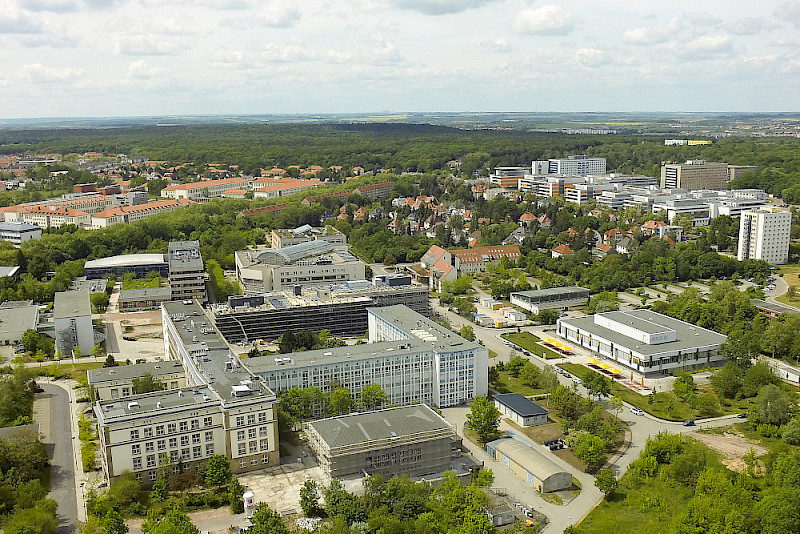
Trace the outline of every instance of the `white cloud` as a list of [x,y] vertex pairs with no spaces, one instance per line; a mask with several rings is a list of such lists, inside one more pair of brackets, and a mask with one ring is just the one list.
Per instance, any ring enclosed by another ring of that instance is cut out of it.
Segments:
[[609,59],[605,51],[594,48],[579,48],[575,54],[575,60],[580,64],[587,67],[599,67],[609,63]]
[[685,45],[685,50],[692,52],[709,53],[726,52],[732,49],[733,41],[729,35],[721,35],[700,36],[694,39]]
[[120,34],[116,35],[113,49],[115,54],[120,55],[131,55],[135,56],[150,55],[170,55],[178,53],[182,47],[178,46],[174,39],[167,35],[152,33],[146,34]]
[[565,35],[572,31],[574,26],[572,14],[560,6],[551,4],[547,4],[537,8],[524,9],[517,14],[512,27],[513,31],[521,33],[544,35]]
[[372,51],[372,60],[382,63],[394,63],[402,61],[402,57],[399,52],[396,46],[382,37],[378,37]]
[[340,64],[344,63],[348,63],[353,60],[354,56],[353,51],[346,51],[328,50],[325,56],[327,60],[332,63]]
[[38,33],[42,32],[44,23],[43,20],[21,9],[15,0],[0,0],[0,34],[15,34]]
[[494,0],[389,0],[389,4],[398,8],[416,11],[429,15],[441,15],[457,13],[473,8],[477,8],[490,3]]
[[299,40],[293,39],[284,45],[280,45],[273,43],[267,44],[262,52],[262,56],[267,62],[274,63],[289,63],[310,61],[316,59],[316,54],[311,50],[301,45]]
[[76,81],[86,72],[82,69],[68,68],[46,67],[40,63],[26,64],[20,70],[20,74],[23,79],[32,83],[48,83],[55,82]]
[[507,39],[504,37],[499,37],[492,40],[482,41],[480,44],[484,49],[492,51],[501,52],[506,52],[511,51]]
[[263,26],[281,28],[293,27],[301,20],[301,13],[298,7],[287,2],[277,1],[273,0],[272,2],[267,2],[253,15],[253,22]]
[[800,29],[800,0],[791,0],[784,3],[776,9],[775,16],[780,20],[785,20],[791,22],[796,28]]
[[130,63],[127,70],[127,74],[129,78],[144,80],[148,80],[162,75],[167,71],[162,67],[157,67],[149,65],[145,60],[140,59]]

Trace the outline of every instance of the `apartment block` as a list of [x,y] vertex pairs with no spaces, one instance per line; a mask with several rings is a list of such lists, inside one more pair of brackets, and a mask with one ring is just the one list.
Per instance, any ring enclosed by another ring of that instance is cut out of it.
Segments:
[[788,260],[792,216],[791,212],[774,207],[763,207],[757,210],[743,212],[740,219],[739,242],[737,260],[742,261],[748,259],[763,260],[774,265],[785,264]]
[[10,242],[15,246],[19,247],[22,243],[31,239],[40,239],[43,230],[38,226],[20,222],[0,222],[0,241],[6,241]]
[[552,174],[574,176],[580,176],[606,174],[606,158],[600,158],[590,157],[586,155],[573,155],[566,158],[552,158],[546,161],[532,161],[532,172],[535,174]]
[[171,185],[164,188],[159,195],[162,197],[176,199],[188,199],[197,202],[201,202],[213,198],[220,197],[227,191],[233,188],[245,189],[248,190],[252,189],[252,178],[235,178],[202,181],[183,184]]
[[316,228],[306,224],[297,228],[291,229],[273,229],[271,232],[271,244],[273,249],[278,249],[311,241],[318,240],[325,241],[339,247],[347,248],[347,236],[333,226],[327,226],[320,228]]
[[90,390],[90,398],[96,401],[111,401],[119,399],[126,399],[134,395],[133,388],[133,380],[149,374],[162,383],[165,390],[175,390],[186,387],[185,373],[180,362],[176,361],[169,361],[165,362],[145,363],[87,370],[87,380]]

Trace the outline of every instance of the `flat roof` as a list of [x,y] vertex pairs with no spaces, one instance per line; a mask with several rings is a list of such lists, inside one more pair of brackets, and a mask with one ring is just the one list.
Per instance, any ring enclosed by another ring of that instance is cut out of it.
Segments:
[[770,302],[758,299],[750,299],[750,302],[756,307],[761,309],[765,309],[770,311],[782,314],[800,314],[800,309],[787,305],[782,305],[784,304]]
[[37,305],[25,305],[27,306],[9,307],[0,307],[0,332],[4,333],[23,332],[31,329],[35,330],[38,322],[38,314],[39,310]]
[[125,290],[121,290],[119,294],[119,301],[137,301],[145,299],[161,299],[165,298],[167,299],[171,298],[171,287],[157,287],[155,288],[131,289]]
[[56,292],[54,298],[54,318],[59,319],[86,316],[91,316],[91,308],[88,290],[77,290],[75,291]]
[[[662,318],[670,317],[647,310],[632,310],[630,311],[614,311],[597,314],[601,317],[607,318],[613,321],[630,326],[639,331],[649,334],[657,334],[675,330],[677,329],[667,325],[667,321]],[[691,323],[684,323],[688,325]]]
[[91,369],[87,370],[87,375],[88,383],[93,385],[108,382],[122,380],[131,380],[144,376],[147,372],[157,379],[160,376],[173,374],[177,372],[183,372],[182,364],[177,361],[168,361],[164,362],[151,362],[105,368]]
[[373,412],[349,415],[318,420],[309,423],[331,449],[356,445],[361,445],[374,441],[396,438],[434,431],[449,431],[455,434],[450,425],[440,416],[425,404],[418,404],[404,407],[390,408]]
[[380,355],[398,355],[415,354],[423,350],[436,351],[472,350],[482,347],[478,344],[467,340],[403,305],[394,305],[378,308],[367,308],[367,312],[380,317],[401,329],[409,337],[398,340],[377,342],[282,354],[275,358],[268,356],[246,359],[246,366],[255,373],[261,373],[289,369],[296,366],[320,365],[326,363],[333,363],[348,359],[352,361],[372,359]]
[[17,274],[20,270],[20,266],[0,266],[0,277],[13,276]]
[[39,226],[26,223],[22,222],[0,222],[0,231],[27,232],[27,231],[42,230]]
[[[659,325],[659,332],[663,331],[665,327],[676,331],[677,340],[662,343],[655,345],[650,345],[624,335],[616,331],[597,325],[594,320],[594,316],[588,316],[573,318],[560,318],[557,323],[566,325],[579,330],[583,333],[590,333],[594,336],[598,336],[608,341],[613,342],[616,347],[622,347],[639,353],[645,356],[659,354],[672,351],[692,351],[698,348],[720,345],[726,340],[727,336],[671,317],[647,310],[635,310],[625,313],[632,314],[638,314]],[[618,312],[606,312],[613,314]]]
[[494,400],[499,402],[521,416],[526,417],[549,414],[548,410],[545,409],[536,403],[524,396],[518,393],[508,393],[506,394],[495,394],[493,397]]
[[[163,302],[161,306],[170,318],[187,352],[191,355],[196,355],[194,366],[202,375],[205,382],[224,402],[235,402],[239,400],[251,400],[255,397],[275,398],[274,393],[253,376],[252,372],[236,357],[210,318],[206,316],[201,306],[195,300]],[[253,394],[242,397],[234,396],[232,386],[247,384]]]
[[565,286],[563,287],[559,287],[525,291],[511,292],[511,295],[521,296],[529,298],[535,298],[552,296],[571,295],[589,295],[589,289],[577,286]]
[[120,418],[132,415],[148,414],[148,416],[157,415],[158,412],[168,412],[181,407],[207,405],[218,405],[219,399],[211,389],[205,386],[199,387],[155,392],[118,399],[96,402],[95,411],[99,420],[106,422],[111,419]]
[[164,254],[128,254],[103,258],[87,261],[84,266],[85,269],[100,268],[112,268],[132,266],[166,264]]

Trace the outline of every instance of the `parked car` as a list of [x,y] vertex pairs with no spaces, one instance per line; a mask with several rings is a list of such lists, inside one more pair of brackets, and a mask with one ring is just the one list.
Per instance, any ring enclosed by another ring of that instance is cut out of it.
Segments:
[[123,340],[130,341],[136,341],[136,338],[131,336],[123,336]]
[[639,416],[644,415],[644,411],[640,408],[636,407],[632,407],[631,410],[631,412],[635,415]]
[[746,419],[747,417],[747,413],[739,413],[738,415],[737,413],[737,418],[742,419]]
[[687,420],[686,420],[681,424],[686,427],[695,426],[695,421],[691,419]]

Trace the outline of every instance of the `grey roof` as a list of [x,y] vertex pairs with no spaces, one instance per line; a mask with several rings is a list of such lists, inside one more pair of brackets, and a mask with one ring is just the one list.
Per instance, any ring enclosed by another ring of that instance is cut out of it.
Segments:
[[192,271],[203,270],[203,263],[201,254],[199,241],[175,241],[168,244],[168,255],[169,267],[171,271],[185,271],[190,270]]
[[187,407],[199,407],[203,405],[218,405],[219,399],[209,387],[196,387],[156,392],[107,401],[98,401],[95,406],[95,412],[102,424],[108,422],[109,419],[121,418],[129,415],[138,416],[145,414],[152,417],[160,412],[173,412],[176,408]]
[[494,395],[493,399],[499,402],[523,417],[528,417],[538,415],[547,415],[549,412],[541,406],[524,396],[518,393],[508,393],[506,394],[498,394]]
[[100,268],[109,268],[133,266],[146,265],[157,265],[167,263],[163,254],[128,254],[114,256],[87,261],[84,266],[85,269]]
[[54,304],[54,316],[56,319],[77,317],[91,315],[91,308],[88,289],[80,291],[73,291],[59,292],[55,293]]
[[37,305],[26,305],[28,306],[9,307],[0,307],[0,333],[10,333],[23,332],[30,329],[36,329],[39,309]]
[[368,413],[350,415],[319,420],[309,423],[331,449],[363,444],[373,441],[389,439],[434,431],[448,430],[452,431],[450,425],[440,416],[424,403],[405,407],[391,408]]
[[[242,365],[213,323],[205,314],[201,306],[195,301],[172,301],[162,303],[162,308],[170,317],[181,340],[188,353],[195,356],[191,363],[202,375],[202,379],[225,403],[236,402],[237,398],[232,395],[232,388],[247,383],[254,395],[258,396],[274,398],[274,393],[259,381],[255,380],[250,370]],[[246,400],[252,400],[252,395],[246,398]]]
[[575,286],[566,286],[564,287],[546,288],[546,289],[512,292],[511,295],[527,298],[533,300],[540,299],[549,300],[553,300],[553,297],[562,298],[575,298],[588,297],[590,291],[586,288]]
[[258,255],[258,259],[261,263],[278,264],[287,265],[308,257],[332,252],[336,247],[327,241],[323,240],[314,240],[278,249],[269,249]]
[[105,368],[91,369],[87,370],[87,375],[88,383],[93,385],[105,382],[124,380],[131,380],[144,376],[147,372],[156,378],[178,372],[184,372],[181,363],[177,361],[169,361],[165,362],[145,363]]
[[750,302],[756,307],[760,309],[765,309],[776,313],[783,314],[800,314],[800,309],[790,306],[777,303],[770,302],[758,299],[750,299]]
[[0,222],[0,231],[22,232],[38,230],[42,230],[39,226],[26,223],[22,222]]
[[530,446],[519,440],[511,438],[505,438],[486,444],[493,449],[500,452],[507,457],[541,480],[546,481],[549,477],[566,472],[545,455],[544,451]]
[[39,424],[34,422],[26,425],[4,427],[0,427],[0,439],[7,440],[23,436],[29,433],[37,437],[39,436]]
[[15,276],[20,270],[20,266],[14,266],[10,267],[6,266],[0,266],[0,277]]
[[660,332],[670,328],[675,331],[677,336],[676,340],[653,345],[647,344],[610,329],[597,325],[594,320],[594,316],[587,316],[575,318],[560,318],[558,324],[568,325],[584,334],[593,334],[614,343],[615,348],[632,351],[645,356],[650,356],[670,352],[689,352],[707,347],[717,347],[726,340],[727,336],[677,319],[648,310],[641,309],[624,312],[607,312],[607,314],[626,314],[626,322],[637,322],[636,327],[648,332]]
[[121,290],[119,294],[119,301],[125,302],[132,301],[137,301],[151,299],[164,299],[169,300],[171,297],[171,287],[157,287],[155,288],[149,288],[135,289]]

